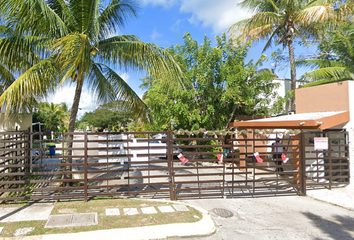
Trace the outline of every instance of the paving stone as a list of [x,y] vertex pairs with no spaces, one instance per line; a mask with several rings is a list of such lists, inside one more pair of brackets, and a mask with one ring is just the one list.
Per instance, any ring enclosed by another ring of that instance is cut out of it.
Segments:
[[97,213],[82,213],[80,214],[74,214],[72,220],[72,226],[87,226],[96,225],[98,224],[97,217]]
[[5,227],[0,227],[0,234],[4,228]]
[[141,208],[141,210],[143,213],[144,214],[157,214],[157,209],[156,211],[155,207],[143,207],[145,208]]
[[189,209],[184,205],[173,205],[174,209],[177,211],[189,211]]
[[15,237],[23,236],[32,231],[36,228],[32,227],[29,227],[31,228],[25,228],[17,229],[13,235]]
[[47,204],[47,203],[43,204],[35,204],[31,205],[23,210],[18,220],[21,221],[36,221],[47,220],[49,217],[54,206],[52,203]]
[[106,215],[109,216],[113,216],[120,215],[120,212],[118,208],[115,208],[111,209],[106,209]]
[[0,222],[14,222],[18,221],[19,218],[22,213],[22,210],[19,208],[13,207],[9,207],[11,208],[0,208]]
[[175,212],[175,210],[171,207],[173,206],[158,206],[158,208],[162,213],[166,213]]
[[124,208],[123,210],[125,215],[136,215],[140,213],[138,211],[137,208]]
[[45,228],[49,228],[64,227],[70,227],[72,221],[73,215],[51,215],[48,220],[45,226]]

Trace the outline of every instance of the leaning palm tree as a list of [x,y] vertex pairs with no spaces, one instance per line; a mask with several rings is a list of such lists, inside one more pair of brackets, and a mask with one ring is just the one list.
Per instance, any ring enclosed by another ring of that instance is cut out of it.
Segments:
[[[244,8],[251,10],[255,13],[251,18],[240,21],[231,26],[229,30],[231,37],[238,37],[244,40],[254,40],[256,41],[266,39],[268,40],[263,50],[263,52],[270,47],[273,43],[282,44],[284,48],[288,47],[291,73],[291,90],[296,89],[296,74],[294,50],[293,44],[296,37],[307,36],[313,34],[316,29],[317,24],[326,22],[326,21],[335,19],[333,12],[336,1],[324,0],[244,0],[238,5]],[[295,100],[293,97],[290,102],[291,110],[295,110]]]
[[[31,109],[32,104],[55,90],[60,86],[67,84],[73,84],[76,88],[70,115],[69,132],[74,132],[76,118],[79,106],[80,98],[84,86],[93,92],[99,103],[113,101],[118,99],[124,101],[126,107],[133,110],[137,118],[146,118],[147,107],[139,97],[129,86],[112,68],[113,67],[147,72],[156,79],[168,79],[172,81],[179,78],[181,71],[171,56],[154,44],[144,43],[137,37],[133,35],[115,35],[127,22],[131,17],[135,17],[137,6],[133,0],[112,0],[108,1],[96,0],[0,0],[0,22],[14,33],[0,34],[0,63],[5,62],[5,66],[17,63],[12,69],[19,75],[6,89],[0,97],[0,106],[7,112],[16,112]],[[71,148],[71,140],[67,148]],[[71,151],[68,151],[67,155],[71,155]]]
[[14,111],[30,107],[33,102],[54,91],[57,87],[68,83],[75,84],[76,89],[70,116],[69,131],[74,131],[75,122],[82,90],[85,85],[95,94],[99,102],[106,102],[118,99],[122,100],[141,117],[145,117],[147,108],[141,100],[123,79],[113,70],[111,66],[129,68],[135,70],[144,70],[158,78],[177,78],[180,71],[173,59],[156,45],[142,42],[138,37],[132,35],[114,36],[117,31],[121,29],[130,18],[136,16],[136,6],[133,0],[111,0],[107,5],[102,4],[107,1],[93,0],[82,1],[72,0],[0,0],[0,11],[4,16],[7,27],[26,39],[27,45],[15,43],[7,38],[2,41],[7,43],[7,47],[0,48],[0,56],[7,56],[9,51],[15,51],[23,54],[22,57],[26,58],[28,54],[25,50],[29,48],[31,54],[35,53],[36,59],[32,61],[30,66],[25,66],[20,75],[4,92],[0,98],[0,105],[8,111]]

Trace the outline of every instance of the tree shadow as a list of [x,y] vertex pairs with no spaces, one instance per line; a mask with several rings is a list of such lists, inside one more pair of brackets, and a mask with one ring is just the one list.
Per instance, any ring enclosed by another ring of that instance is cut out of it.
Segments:
[[[343,216],[337,215],[333,216],[335,220],[331,219],[326,219],[319,215],[309,212],[305,212],[307,213],[302,213],[313,222],[315,226],[332,239],[354,239],[354,217]],[[324,238],[323,237],[317,237],[313,239],[319,240]]]

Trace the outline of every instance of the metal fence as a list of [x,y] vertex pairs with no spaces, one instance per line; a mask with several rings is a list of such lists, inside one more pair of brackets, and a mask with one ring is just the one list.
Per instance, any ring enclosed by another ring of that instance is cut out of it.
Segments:
[[[344,186],[349,183],[349,169],[347,136],[345,132],[307,132],[292,136],[282,138],[280,145],[289,161],[280,165],[276,165],[282,159],[274,159],[271,153],[272,143],[277,139],[255,134],[240,135],[236,138],[219,137],[193,136],[181,135],[175,136],[170,132],[159,132],[87,133],[88,132],[60,133],[53,134],[22,132],[0,133],[0,201],[79,199],[86,201],[90,198],[104,196],[136,196],[150,198],[169,198],[173,200],[187,198],[228,197],[240,197],[291,194],[305,195],[307,190],[320,187]],[[317,136],[328,138],[328,150],[314,150],[314,140]],[[284,171],[276,171],[279,167]]]

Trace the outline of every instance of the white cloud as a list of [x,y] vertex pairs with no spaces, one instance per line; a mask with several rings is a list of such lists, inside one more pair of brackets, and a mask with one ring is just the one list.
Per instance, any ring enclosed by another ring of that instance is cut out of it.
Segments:
[[174,32],[178,32],[183,26],[182,24],[182,20],[180,19],[178,19],[170,28],[170,30]]
[[[50,103],[59,104],[63,102],[67,104],[69,108],[72,107],[75,91],[75,86],[64,86],[56,91],[53,95],[48,96],[45,101],[49,102]],[[79,105],[79,109],[77,117],[79,118],[82,117],[85,112],[89,112],[95,110],[98,106],[95,99],[94,100],[93,95],[91,92],[83,90],[81,94],[80,102]]]
[[215,33],[219,34],[222,32],[226,32],[232,24],[246,18],[250,18],[251,14],[245,10],[243,10],[236,5],[241,0],[218,0],[220,1],[212,0],[181,0],[181,5],[180,10],[183,12],[190,13],[193,15],[189,18],[189,22],[196,25],[201,24],[205,27],[211,27]]
[[[56,91],[53,95],[48,96],[45,100],[45,101],[56,104],[60,104],[60,103],[64,102],[70,107],[72,106],[75,92],[75,86],[64,86]],[[78,118],[81,118],[85,112],[87,112],[94,111],[98,106],[94,94],[86,89],[83,89],[80,99],[78,115]],[[130,77],[129,73],[123,72],[125,73],[119,73],[119,74],[127,84]]]
[[188,19],[191,24],[198,25],[200,24],[204,27],[211,27],[217,35],[227,31],[232,24],[244,19],[251,17],[251,13],[237,6],[237,4],[242,0],[174,0],[141,0],[143,6],[150,4],[154,6],[162,6],[165,8],[169,8],[177,4],[180,5],[180,11],[186,13],[192,13],[191,17]]
[[169,8],[173,6],[177,1],[178,0],[141,0],[143,6],[150,4],[152,4],[154,6],[160,6],[158,5],[165,7],[165,8]]
[[129,81],[130,75],[127,73],[122,73],[118,75],[122,78],[123,78],[124,81],[128,83],[128,79]]
[[153,41],[155,41],[160,38],[163,37],[163,34],[159,33],[156,29],[157,28],[155,28],[150,36]]

